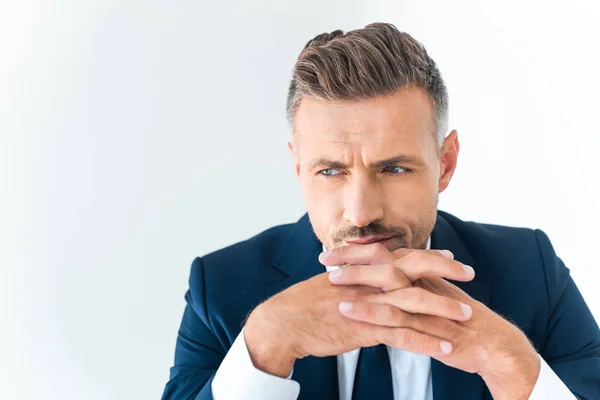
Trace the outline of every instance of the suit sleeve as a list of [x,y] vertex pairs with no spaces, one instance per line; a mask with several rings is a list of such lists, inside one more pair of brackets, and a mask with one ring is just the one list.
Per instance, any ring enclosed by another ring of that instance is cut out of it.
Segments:
[[600,400],[600,329],[569,273],[568,269],[556,254],[546,234],[541,231],[537,230],[536,235],[541,255],[544,265],[548,299],[549,315],[546,328],[546,337],[539,350],[540,354],[556,374],[576,397],[583,400]]
[[176,343],[174,366],[170,369],[170,378],[163,392],[162,400],[213,400],[211,392],[211,384],[216,372],[225,356],[226,351],[211,328],[206,309],[204,273],[201,258],[196,258],[192,264],[190,279],[190,288],[185,295],[186,305]]

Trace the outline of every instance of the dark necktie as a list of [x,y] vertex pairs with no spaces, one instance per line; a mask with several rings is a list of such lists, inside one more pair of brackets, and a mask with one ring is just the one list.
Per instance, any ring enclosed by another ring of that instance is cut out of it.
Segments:
[[376,346],[361,349],[359,356],[353,389],[352,400],[393,400],[393,393],[392,378],[390,362],[386,345],[381,344]]

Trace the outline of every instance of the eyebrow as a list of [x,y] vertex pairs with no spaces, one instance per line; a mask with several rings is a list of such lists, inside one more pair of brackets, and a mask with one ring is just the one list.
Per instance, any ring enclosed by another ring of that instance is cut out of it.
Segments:
[[[400,164],[409,164],[413,165],[422,166],[423,162],[419,158],[407,155],[400,155],[387,159],[378,161],[368,166],[369,167],[385,168],[386,167],[396,166]],[[325,166],[329,168],[337,169],[341,169],[348,168],[347,164],[322,157],[312,161],[310,164],[310,168],[315,168]]]

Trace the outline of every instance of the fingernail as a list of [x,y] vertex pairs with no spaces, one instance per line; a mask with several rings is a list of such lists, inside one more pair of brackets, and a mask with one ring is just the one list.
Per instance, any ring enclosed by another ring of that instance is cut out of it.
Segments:
[[346,301],[344,301],[339,304],[339,310],[344,313],[344,312],[348,312],[352,310],[352,302]]
[[463,314],[467,317],[471,317],[472,313],[472,309],[469,305],[462,303],[461,302],[461,307]]
[[463,264],[463,266],[464,270],[467,275],[472,277],[476,274],[475,273],[474,269],[470,266]]
[[452,350],[452,344],[446,341],[441,341],[440,344],[440,348],[444,353],[449,354]]
[[331,253],[330,251],[326,251],[322,252],[319,256],[319,260],[322,260],[328,257]]
[[443,256],[447,258],[452,259],[454,258],[454,256],[452,252],[448,250],[438,250]]
[[342,275],[342,270],[343,269],[339,268],[329,272],[329,280],[332,282],[338,282],[340,279]]

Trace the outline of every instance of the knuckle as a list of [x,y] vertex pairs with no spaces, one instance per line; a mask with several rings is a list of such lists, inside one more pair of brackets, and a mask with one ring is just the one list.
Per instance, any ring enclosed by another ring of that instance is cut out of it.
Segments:
[[394,311],[393,311],[392,307],[386,304],[382,304],[379,308],[379,313],[378,317],[381,322],[388,322],[394,319],[395,319]]
[[406,327],[408,324],[408,316],[406,313],[402,312],[398,312],[396,316],[395,317],[395,324],[398,326]]
[[383,253],[388,250],[380,243],[374,243],[371,248],[371,252],[370,254],[372,258],[374,258],[383,254]]
[[416,271],[421,270],[424,265],[427,265],[426,258],[424,258],[428,255],[421,251],[413,251],[400,259],[402,266],[408,270],[412,271]]
[[381,252],[382,250],[386,250],[385,246],[384,246],[380,243],[374,243],[374,248],[377,252]]
[[360,300],[366,294],[370,293],[370,291],[368,287],[361,286],[357,285],[356,285],[352,287],[350,287],[340,288],[339,297],[342,298],[343,296],[347,296],[352,300]]
[[424,334],[421,334],[416,341],[420,349],[429,349],[431,344],[431,339],[433,339],[429,336]]
[[438,328],[435,322],[431,323],[434,321],[432,316],[424,314],[416,314],[412,316],[411,323],[411,327],[417,331],[422,332],[438,332]]
[[400,248],[398,249],[393,251],[392,254],[395,256],[399,258],[403,257],[409,254],[414,251],[414,250],[407,248]]
[[345,258],[346,256],[347,250],[348,252],[347,246],[342,246],[338,247],[334,247],[334,248],[330,250],[330,254],[328,258],[328,260],[332,260],[333,262],[337,262],[337,260]]
[[402,258],[404,262],[410,262],[408,263],[415,261],[416,257],[418,257],[419,256],[417,251],[413,251],[403,256]]
[[387,303],[383,303],[382,306],[384,306],[386,310],[386,316],[385,314],[386,322],[391,326],[402,326],[405,322],[405,314],[400,310],[394,306]]
[[413,258],[413,261],[419,264],[423,263],[426,259],[428,256],[428,254],[422,251],[415,251],[412,253],[411,254]]
[[410,314],[393,306],[389,306],[393,309],[394,318],[394,322],[395,326],[405,327],[409,326],[411,322],[410,319]]
[[440,348],[440,343],[439,339],[431,336],[425,335],[423,335],[422,342],[421,341],[422,348],[428,351],[434,352],[438,352]]
[[344,266],[340,267],[341,271],[342,271],[342,275],[345,280],[352,281],[356,280],[359,274],[359,272],[355,266],[349,265],[351,266]]
[[354,309],[356,313],[364,318],[369,319],[373,317],[375,311],[370,303],[364,303],[358,302],[354,304]]
[[366,302],[364,305],[364,316],[367,321],[371,321],[375,322],[380,321],[385,319],[389,311],[380,305],[379,304]]
[[403,267],[401,259],[397,259],[390,265],[394,268],[393,271],[395,275],[395,278],[394,278],[396,282],[401,282],[403,287],[409,285],[410,285],[411,282],[407,274],[407,273]]
[[461,328],[458,324],[453,321],[446,320],[447,323],[443,325],[439,324],[441,327],[439,331],[440,333],[440,337],[452,343],[456,349],[462,343],[469,343],[475,345],[480,342],[479,338],[475,335],[470,334],[467,330]]
[[477,309],[487,308],[487,306],[483,303],[480,301],[476,299],[470,298],[470,304],[474,312],[476,308]]
[[386,264],[384,268],[384,278],[390,282],[395,282],[398,278],[398,269],[395,265],[391,264]]
[[411,347],[415,339],[415,333],[413,330],[406,328],[401,328],[396,331],[396,338],[397,342],[405,347]]
[[417,287],[412,287],[405,289],[405,300],[409,306],[415,307],[425,301],[426,297],[426,292],[424,289]]

